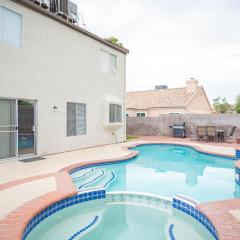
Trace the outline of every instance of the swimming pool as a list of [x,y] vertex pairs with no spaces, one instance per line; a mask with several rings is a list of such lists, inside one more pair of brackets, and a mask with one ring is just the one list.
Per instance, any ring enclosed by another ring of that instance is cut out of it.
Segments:
[[235,179],[234,161],[223,157],[206,154],[189,147],[175,145],[157,144],[151,145],[141,145],[132,149],[140,152],[139,155],[132,160],[116,164],[98,166],[94,166],[73,172],[71,175],[75,184],[79,190],[98,186],[105,187],[108,191],[135,191],[152,193],[164,196],[172,197],[179,194],[188,196],[201,202],[205,202],[240,197],[240,186],[236,184]]
[[[193,239],[198,240],[213,240],[214,238],[210,231],[205,228],[204,225],[177,209],[174,209],[170,200],[149,195],[145,195],[130,193],[112,193],[107,195],[107,198],[83,203],[79,203],[73,199],[74,205],[70,205],[63,209],[61,207],[52,215],[47,212],[41,215],[47,214],[48,217],[37,225],[29,234],[26,239],[29,240],[51,240],[55,239],[62,240],[75,240],[79,239],[86,240],[104,240],[108,239],[121,240],[126,240],[133,239],[144,240],[148,239],[155,240]],[[53,205],[50,210],[55,208]]]

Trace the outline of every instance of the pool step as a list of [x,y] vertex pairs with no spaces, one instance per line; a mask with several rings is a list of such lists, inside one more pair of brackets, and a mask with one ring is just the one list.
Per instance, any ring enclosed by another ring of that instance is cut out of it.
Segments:
[[88,187],[95,187],[95,186],[107,188],[105,187],[108,187],[111,183],[113,180],[114,182],[115,176],[114,172],[106,172],[104,175],[95,182],[92,183],[87,186]]
[[78,189],[84,189],[92,187],[107,187],[113,182],[116,177],[114,173],[115,172],[109,172],[102,169],[97,169],[91,168],[93,169],[88,169],[82,172],[82,170],[79,174],[72,177],[75,184],[77,185]]
[[82,179],[92,174],[93,172],[94,174],[95,169],[91,168],[93,169],[86,169],[81,171],[80,174],[78,174],[74,176],[74,174],[72,174],[72,178],[73,180],[77,180]]
[[92,186],[90,185],[96,183],[97,181],[105,175],[105,171],[101,169],[100,171],[99,169],[100,174],[99,172],[96,176],[95,175],[92,179],[92,175],[89,179],[87,178],[85,182],[79,185],[78,188],[81,189],[88,187]]
[[82,185],[91,181],[100,174],[101,174],[101,170],[99,169],[88,169],[88,172],[85,172],[81,173],[78,175],[72,178],[75,184],[78,186]]

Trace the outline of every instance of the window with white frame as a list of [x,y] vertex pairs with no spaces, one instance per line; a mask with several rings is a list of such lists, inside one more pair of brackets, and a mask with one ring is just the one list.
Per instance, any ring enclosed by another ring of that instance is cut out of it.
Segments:
[[122,106],[119,104],[109,104],[109,123],[121,123],[122,121]]
[[0,41],[12,46],[18,47],[22,47],[22,40],[23,24],[23,20],[22,15],[14,11],[2,6],[0,6]]
[[109,73],[114,75],[116,74],[117,66],[117,59],[116,55],[110,53],[104,50],[101,50],[100,55],[100,66],[102,71],[106,73]]
[[145,112],[138,112],[137,115],[137,117],[145,117],[146,116]]
[[67,136],[73,136],[82,135],[86,135],[86,104],[82,103],[69,103],[71,102],[67,103]]

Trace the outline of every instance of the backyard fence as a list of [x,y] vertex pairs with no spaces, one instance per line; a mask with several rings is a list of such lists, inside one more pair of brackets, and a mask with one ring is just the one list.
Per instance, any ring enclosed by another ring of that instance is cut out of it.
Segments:
[[173,130],[168,126],[172,126],[175,123],[185,122],[187,127],[186,128],[186,133],[187,137],[191,137],[192,138],[196,137],[197,133],[197,126],[215,126],[217,128],[225,130],[226,135],[225,137],[227,138],[233,126],[236,126],[237,128],[233,136],[240,136],[240,115],[234,114],[181,114],[171,115],[164,114],[157,117],[127,117],[127,135],[146,136],[173,136]]

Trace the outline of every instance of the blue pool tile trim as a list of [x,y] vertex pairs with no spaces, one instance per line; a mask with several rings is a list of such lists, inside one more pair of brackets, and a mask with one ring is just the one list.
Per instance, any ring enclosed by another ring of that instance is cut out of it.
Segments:
[[240,169],[236,167],[235,170],[235,180],[238,185],[240,185]]
[[68,239],[69,240],[73,240],[78,236],[87,230],[94,225],[97,221],[99,217],[97,216],[95,216],[93,220],[86,226],[82,228]]
[[100,174],[90,181],[79,186],[79,189],[81,189],[86,186],[96,181],[100,178],[104,176],[105,175],[105,171],[103,170],[101,170],[101,174]]
[[92,190],[81,192],[76,195],[63,199],[51,205],[42,211],[34,217],[31,220],[26,227],[23,234],[22,239],[23,240],[25,240],[30,232],[41,222],[48,217],[57,212],[65,208],[69,207],[73,205],[79,204],[93,200],[106,199],[106,193],[105,189],[100,189],[96,190]]
[[173,233],[174,224],[171,224],[169,227],[169,234],[170,240],[176,240]]
[[236,149],[235,151],[236,155],[236,159],[240,159],[240,149]]
[[217,232],[214,226],[208,218],[207,216],[202,213],[196,208],[194,204],[192,204],[184,199],[183,199],[179,197],[175,197],[173,198],[172,207],[181,211],[187,214],[192,217],[200,223],[206,228],[208,229],[208,230],[216,240],[219,240],[217,233]]
[[134,156],[134,157],[124,160],[119,160],[108,162],[97,163],[89,164],[83,166],[77,167],[73,169],[70,171],[70,175],[73,174],[73,173],[83,169],[94,167],[102,166],[111,165],[115,165],[123,163],[128,163],[135,160],[137,156]]
[[104,188],[108,188],[107,187],[116,177],[114,173],[115,172],[111,172],[112,176],[110,180],[105,183]]
[[79,179],[83,178],[87,176],[91,173],[95,171],[95,170],[93,167],[91,170],[85,173],[80,176],[73,178],[74,179]]

